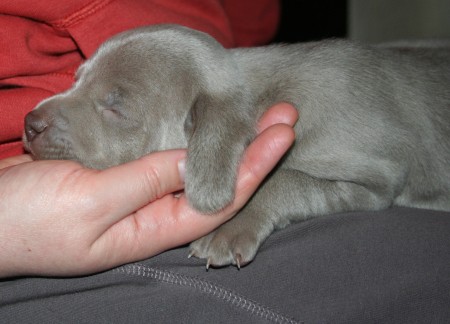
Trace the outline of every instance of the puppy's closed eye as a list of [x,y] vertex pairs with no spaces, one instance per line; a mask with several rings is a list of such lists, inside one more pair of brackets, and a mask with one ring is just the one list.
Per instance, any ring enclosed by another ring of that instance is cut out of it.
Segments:
[[114,91],[107,94],[104,100],[100,100],[96,103],[96,107],[106,121],[110,121],[115,122],[121,119],[126,117],[125,110],[123,103],[123,98],[119,91]]
[[125,91],[116,90],[109,93],[101,99],[95,102],[95,108],[102,121],[105,125],[109,125],[115,128],[126,129],[137,128],[142,127],[142,118],[136,114],[134,107],[135,103],[124,95]]
[[122,115],[120,111],[120,110],[115,107],[102,107],[101,111],[102,115],[106,120],[115,121],[123,116]]

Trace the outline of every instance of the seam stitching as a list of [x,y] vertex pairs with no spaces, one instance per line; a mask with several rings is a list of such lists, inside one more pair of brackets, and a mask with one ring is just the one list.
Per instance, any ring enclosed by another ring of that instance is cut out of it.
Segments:
[[192,288],[203,293],[209,294],[218,299],[249,312],[255,315],[276,323],[287,323],[291,324],[300,323],[295,320],[286,316],[282,315],[239,294],[215,284],[200,279],[178,274],[163,270],[148,267],[143,265],[135,264],[129,264],[113,269],[112,273],[120,274],[139,277],[150,278],[166,283]]
[[54,28],[61,29],[65,29],[70,27],[76,24],[95,13],[103,8],[115,0],[97,0],[99,1],[94,1],[88,4],[82,8],[67,16],[63,18],[51,22],[51,24]]

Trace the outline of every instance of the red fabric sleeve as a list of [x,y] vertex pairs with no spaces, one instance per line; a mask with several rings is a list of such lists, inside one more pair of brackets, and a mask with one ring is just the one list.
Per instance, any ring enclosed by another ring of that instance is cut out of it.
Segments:
[[34,1],[22,0],[0,2],[0,158],[23,153],[21,141],[24,116],[40,101],[49,96],[67,89],[72,84],[74,72],[82,61],[92,55],[101,43],[116,33],[139,26],[161,23],[176,23],[207,32],[227,47],[260,45],[270,40],[276,30],[279,13],[278,0],[189,0],[46,0]]

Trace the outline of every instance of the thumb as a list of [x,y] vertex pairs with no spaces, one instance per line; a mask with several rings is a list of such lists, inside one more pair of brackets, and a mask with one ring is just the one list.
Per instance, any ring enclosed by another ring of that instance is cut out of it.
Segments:
[[110,224],[119,221],[124,217],[157,199],[162,197],[167,194],[181,190],[184,186],[184,161],[186,153],[185,150],[169,150],[149,154],[137,160],[107,169],[97,173],[94,183],[91,189],[99,207],[108,218],[105,226],[110,226]]

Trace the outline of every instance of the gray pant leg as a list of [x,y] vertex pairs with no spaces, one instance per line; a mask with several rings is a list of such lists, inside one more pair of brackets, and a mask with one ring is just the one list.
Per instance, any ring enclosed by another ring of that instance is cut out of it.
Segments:
[[253,262],[239,271],[234,267],[205,270],[203,260],[187,259],[188,248],[179,248],[141,262],[91,276],[76,278],[30,278],[8,279],[0,281],[0,323],[262,323],[266,322],[345,323],[442,323],[450,320],[450,213],[404,208],[395,208],[386,211],[349,213],[319,217],[293,225],[272,235],[264,244]]

